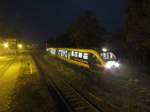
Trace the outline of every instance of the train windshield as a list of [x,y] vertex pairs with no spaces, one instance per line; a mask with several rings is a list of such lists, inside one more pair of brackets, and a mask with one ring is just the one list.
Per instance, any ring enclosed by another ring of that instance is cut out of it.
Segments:
[[116,61],[117,59],[116,55],[112,52],[104,52],[100,53],[101,57],[106,61]]

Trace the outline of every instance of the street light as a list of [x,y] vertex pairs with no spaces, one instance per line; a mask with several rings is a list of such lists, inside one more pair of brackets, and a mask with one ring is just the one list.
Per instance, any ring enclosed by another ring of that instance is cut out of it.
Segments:
[[22,44],[18,44],[18,48],[20,49],[24,46]]
[[9,44],[7,43],[5,43],[3,44],[4,48],[8,48],[9,46]]

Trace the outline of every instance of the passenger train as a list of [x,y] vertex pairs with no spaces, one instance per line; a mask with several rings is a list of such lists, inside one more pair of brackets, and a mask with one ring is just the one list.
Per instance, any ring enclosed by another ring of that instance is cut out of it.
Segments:
[[78,65],[81,66],[88,68],[92,70],[100,70],[101,68],[104,69],[109,70],[118,69],[120,65],[118,61],[117,57],[113,52],[109,51],[105,48],[103,48],[103,49],[99,51],[100,50],[88,49],[81,49],[65,48],[47,48],[46,50],[50,55],[57,56],[57,57],[70,63],[73,63]]

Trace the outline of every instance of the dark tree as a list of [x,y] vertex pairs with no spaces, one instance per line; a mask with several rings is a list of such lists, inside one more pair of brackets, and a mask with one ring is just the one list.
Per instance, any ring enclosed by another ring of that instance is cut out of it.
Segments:
[[132,56],[133,60],[134,58],[136,62],[139,61],[139,63],[149,62],[147,60],[150,55],[149,53],[150,49],[150,7],[149,9],[150,4],[150,0],[129,0],[128,10],[127,27],[126,25],[127,31],[127,42],[130,49],[130,56]]
[[87,11],[83,12],[76,20],[75,23],[71,25],[69,30],[70,38],[73,44],[74,42],[75,46],[76,47],[78,48],[83,47],[81,48],[86,47],[94,47],[98,46],[98,45],[101,41],[101,37],[103,36],[106,31],[104,28],[105,27],[100,26],[97,19],[95,14],[93,12],[89,11]]
[[8,38],[6,37],[11,38],[15,38],[19,39],[23,36],[24,28],[24,22],[22,18],[20,18],[22,17],[16,14],[17,15],[6,15],[2,13],[2,15],[0,17],[0,36],[4,38],[4,37]]
[[127,35],[127,42],[131,44],[133,48],[137,50],[150,49],[150,10],[149,5],[150,7],[150,1],[148,0],[129,0],[128,16],[127,29],[128,30]]

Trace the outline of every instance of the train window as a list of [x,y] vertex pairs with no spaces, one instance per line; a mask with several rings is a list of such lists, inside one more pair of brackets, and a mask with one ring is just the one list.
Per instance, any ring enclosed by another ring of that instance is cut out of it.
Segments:
[[56,49],[51,48],[50,51],[51,54],[54,55],[56,54]]
[[61,52],[58,52],[58,55],[61,56]]
[[100,54],[105,61],[112,60],[116,60],[117,59],[114,53],[110,52],[105,52],[104,54],[104,52]]
[[62,56],[67,57],[67,50],[59,50],[58,53],[58,55]]
[[67,58],[70,59],[71,57],[71,52],[69,50],[68,53],[66,54],[68,54]]
[[81,52],[78,54],[80,59],[81,57],[82,59],[82,53]]
[[71,56],[74,56],[74,51],[72,51],[71,54]]
[[63,52],[62,51],[60,52],[61,56],[63,56]]
[[74,55],[76,57],[78,57],[78,52],[75,52]]
[[63,53],[63,55],[66,59],[67,57],[67,50],[64,50]]
[[88,58],[88,53],[84,53],[83,55],[83,59],[87,60]]
[[59,49],[58,54],[59,55],[61,56],[61,53]]

